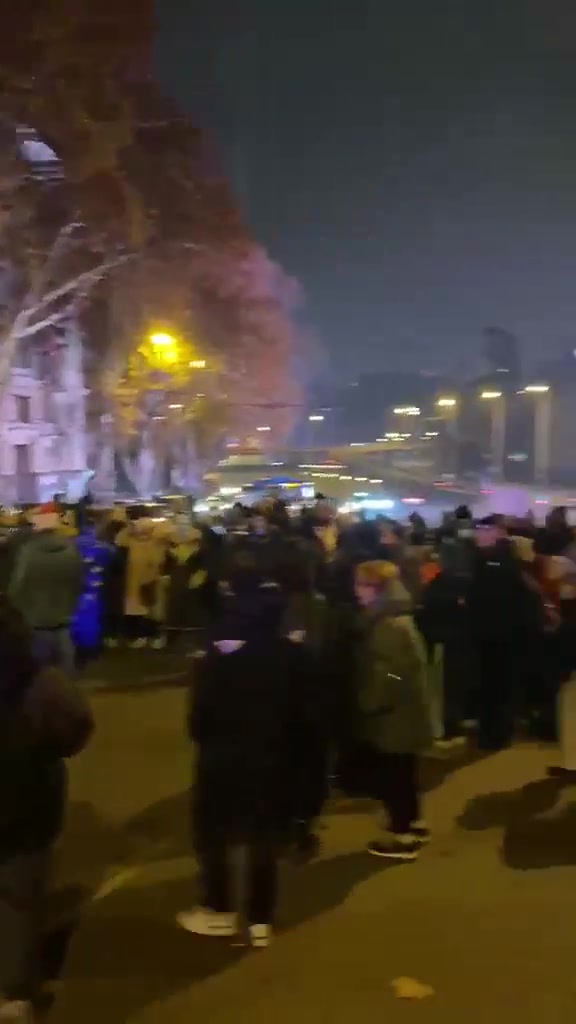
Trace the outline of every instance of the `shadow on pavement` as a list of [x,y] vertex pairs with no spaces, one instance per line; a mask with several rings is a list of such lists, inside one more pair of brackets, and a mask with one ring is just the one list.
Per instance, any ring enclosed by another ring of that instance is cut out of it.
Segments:
[[479,831],[501,826],[507,828],[550,810],[556,805],[562,788],[555,780],[544,779],[530,783],[517,790],[485,794],[471,799],[457,820],[458,826],[471,831]]
[[471,799],[458,821],[459,826],[473,831],[499,827],[504,829],[501,853],[504,863],[514,870],[532,870],[576,864],[576,805],[569,805],[556,815],[550,815],[565,787],[557,780],[547,779],[531,783],[515,791],[489,794]]
[[189,788],[182,792],[168,797],[147,807],[143,812],[125,824],[124,831],[127,838],[137,849],[136,858],[141,863],[149,859],[158,859],[159,854],[149,845],[158,843],[159,837],[163,837],[162,853],[166,858],[192,855],[191,810],[191,792]]
[[514,823],[505,832],[502,851],[505,863],[510,867],[517,870],[532,870],[576,864],[576,804],[564,809],[559,815],[545,819],[530,819]]
[[68,959],[64,989],[56,1007],[55,1020],[89,1024],[101,1019],[103,1007],[107,1024],[123,1024],[152,1003],[167,999],[184,989],[232,966],[245,954],[243,949],[235,948],[225,941],[196,938],[179,929],[174,920],[176,913],[194,903],[194,880],[180,879],[146,887],[127,887],[113,893],[88,909],[81,928],[73,941]]
[[357,885],[384,871],[401,865],[372,857],[364,851],[341,855],[327,860],[319,860],[308,866],[299,868],[287,866],[283,867],[281,879],[280,916],[280,930],[288,930],[325,913],[342,904]]
[[[89,1023],[100,1019],[100,1007],[105,1006],[106,1024],[123,1024],[151,1004],[165,1000],[185,989],[235,965],[246,953],[245,948],[233,946],[229,941],[198,938],[179,930],[174,919],[179,911],[194,904],[196,884],[191,856],[191,878],[180,878],[147,886],[126,887],[115,892],[89,908],[81,930],[73,943],[68,962],[64,992],[58,1002],[56,1020]],[[336,907],[344,901],[355,886],[388,866],[364,853],[354,853],[300,868],[282,867],[279,931],[287,930]]]
[[[102,883],[112,865],[125,861],[129,854],[125,835],[104,822],[89,802],[77,802],[70,805],[67,813],[66,840],[58,852],[57,858],[56,887],[49,897],[46,913],[46,933],[42,951],[42,972],[45,979],[51,981],[58,979],[62,973],[70,941],[89,899]],[[70,884],[59,885],[59,879],[75,878],[78,874],[78,865],[81,865],[81,877]]]

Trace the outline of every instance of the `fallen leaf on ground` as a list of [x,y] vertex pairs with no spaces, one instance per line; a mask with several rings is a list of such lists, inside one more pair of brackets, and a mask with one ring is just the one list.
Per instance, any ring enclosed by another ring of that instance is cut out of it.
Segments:
[[431,986],[409,977],[401,977],[391,981],[391,986],[397,999],[423,1000],[434,995],[434,990]]

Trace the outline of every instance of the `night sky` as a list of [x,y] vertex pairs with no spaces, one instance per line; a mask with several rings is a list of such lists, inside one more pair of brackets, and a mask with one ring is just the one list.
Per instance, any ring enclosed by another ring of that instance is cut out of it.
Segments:
[[202,11],[186,11],[186,0],[158,0],[160,33],[157,65],[162,84],[211,135],[254,232],[288,271],[300,279],[307,297],[307,316],[342,377],[380,367],[469,371],[477,368],[484,327],[494,323],[516,331],[525,343],[529,363],[576,344],[576,2],[572,0],[301,0],[210,0]]

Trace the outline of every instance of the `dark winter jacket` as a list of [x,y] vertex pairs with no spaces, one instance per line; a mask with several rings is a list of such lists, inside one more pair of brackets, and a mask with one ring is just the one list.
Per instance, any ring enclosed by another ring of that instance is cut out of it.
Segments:
[[166,624],[170,629],[187,629],[205,626],[214,613],[216,604],[216,590],[215,573],[208,552],[202,545],[173,545],[168,553],[164,570],[168,580],[166,612]]
[[415,617],[418,627],[424,638],[428,647],[449,642],[455,638],[464,638],[468,633],[467,581],[452,573],[442,571],[423,589],[419,607]]
[[494,644],[505,646],[509,650],[526,651],[528,643],[543,632],[545,623],[543,598],[537,588],[529,586],[522,572],[522,564],[517,557],[510,542],[505,539],[490,548],[482,549],[477,552],[473,575],[467,595],[471,635],[477,645]]
[[423,643],[412,618],[409,598],[403,586],[398,583],[392,593],[378,606],[367,610],[364,619],[364,630],[359,644],[357,668],[357,696],[359,715],[359,739],[380,752],[391,753],[420,753],[430,744],[432,737],[431,721],[427,690],[426,656]]
[[91,712],[80,691],[70,683],[55,669],[43,669],[37,672],[35,666],[29,678],[19,680],[19,689],[0,693],[0,862],[18,855],[36,852],[49,847],[61,831],[66,795],[66,770],[63,760],[79,753],[89,740],[93,726]]
[[193,803],[193,820],[198,841],[219,832],[229,838],[280,837],[287,832],[297,811],[297,795],[294,782],[294,738],[308,717],[315,702],[310,702],[306,676],[291,677],[285,641],[281,636],[279,627],[251,633],[248,625],[248,639],[236,653],[223,654],[214,643],[196,666],[189,726],[190,736],[197,745],[198,754]]
[[83,587],[84,573],[82,560],[74,541],[56,531],[50,530],[34,534],[19,550],[9,588],[9,596],[15,607],[21,612],[29,626],[35,629],[50,629],[67,626],[73,617]]

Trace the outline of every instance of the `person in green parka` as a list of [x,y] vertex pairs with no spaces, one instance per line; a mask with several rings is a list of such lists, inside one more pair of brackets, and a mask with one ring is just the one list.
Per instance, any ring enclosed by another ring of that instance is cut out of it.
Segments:
[[401,861],[415,860],[421,847],[429,838],[429,832],[421,818],[419,788],[419,756],[432,742],[431,716],[428,697],[426,656],[423,642],[412,617],[410,596],[399,580],[398,569],[390,561],[364,562],[356,568],[355,587],[357,600],[363,610],[356,654],[357,735],[369,782],[370,795],[380,798],[389,816],[389,836],[369,844],[369,852],[376,856]]

